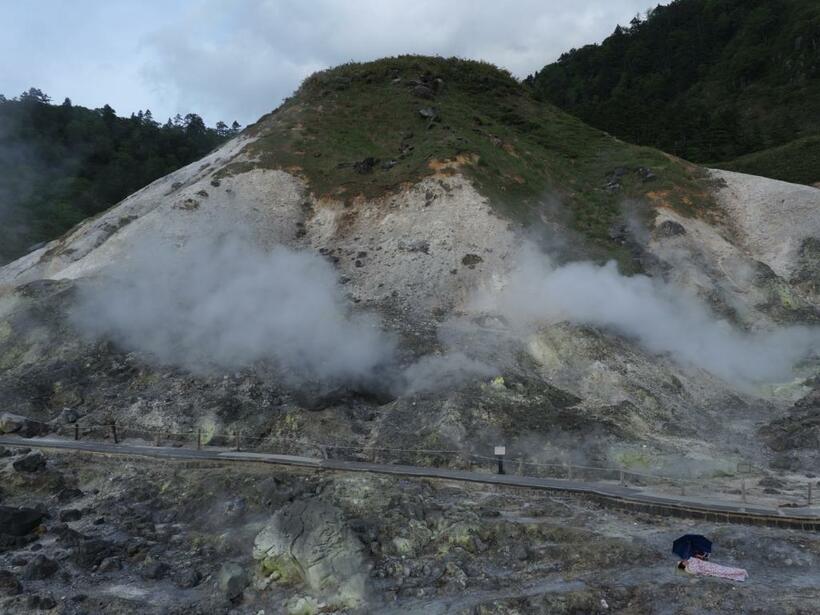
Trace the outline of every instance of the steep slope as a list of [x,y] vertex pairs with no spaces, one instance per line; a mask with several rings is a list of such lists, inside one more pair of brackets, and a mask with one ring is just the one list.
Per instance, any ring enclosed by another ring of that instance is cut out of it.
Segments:
[[[818,191],[731,173],[713,173],[651,149],[627,145],[537,101],[505,73],[481,63],[405,56],[313,75],[285,105],[203,159],[144,188],[60,239],[0,269],[0,398],[7,409],[63,424],[66,420],[117,421],[130,427],[227,433],[234,430],[305,453],[293,439],[342,445],[485,451],[500,440],[536,460],[579,459],[702,472],[731,471],[741,459],[767,465],[777,454],[749,438],[758,424],[780,417],[804,392],[816,330],[781,328],[782,323],[816,323],[818,311],[812,238],[817,236]],[[616,256],[623,270],[652,274],[628,278],[599,262]],[[780,216],[766,219],[763,204],[780,201]],[[755,227],[766,223],[770,238]]]
[[[820,134],[817,111],[820,106],[820,6],[811,0],[678,0],[652,10],[646,20],[635,19],[628,27],[619,27],[602,43],[571,51],[527,80],[538,95],[599,128],[631,142],[654,146],[687,159],[701,163],[727,160]],[[754,172],[782,179],[796,180],[795,175],[784,176],[779,162],[771,159],[772,167],[754,166]]]

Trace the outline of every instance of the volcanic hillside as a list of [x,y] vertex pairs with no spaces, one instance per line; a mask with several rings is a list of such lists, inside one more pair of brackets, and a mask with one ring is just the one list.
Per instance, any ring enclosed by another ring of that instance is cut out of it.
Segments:
[[666,469],[700,472],[730,471],[740,461],[801,467],[817,459],[816,403],[809,401],[817,347],[820,190],[696,166],[651,148],[631,146],[537,100],[507,73],[479,62],[409,56],[343,66],[313,75],[282,106],[206,157],[144,188],[50,244],[0,269],[0,399],[4,409],[61,425],[77,420],[212,434],[240,431],[253,437],[400,448],[453,449],[484,453],[501,440],[517,454],[543,461],[572,459]]

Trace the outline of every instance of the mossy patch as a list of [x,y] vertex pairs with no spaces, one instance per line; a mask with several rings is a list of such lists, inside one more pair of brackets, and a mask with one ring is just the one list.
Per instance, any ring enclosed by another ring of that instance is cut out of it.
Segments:
[[265,577],[270,577],[279,584],[284,585],[294,585],[302,582],[303,578],[302,573],[298,565],[290,557],[268,556],[261,560],[260,565],[262,573]]

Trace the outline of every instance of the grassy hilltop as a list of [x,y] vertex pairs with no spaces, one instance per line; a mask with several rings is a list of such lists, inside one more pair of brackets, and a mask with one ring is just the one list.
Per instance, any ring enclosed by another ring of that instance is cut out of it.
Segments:
[[625,197],[644,197],[691,214],[711,207],[703,170],[649,147],[632,146],[590,126],[547,103],[541,102],[506,72],[484,62],[405,55],[362,64],[348,64],[313,75],[280,107],[247,130],[260,138],[249,148],[256,162],[234,164],[225,173],[239,173],[255,166],[286,169],[304,176],[314,194],[355,202],[358,197],[376,198],[438,172],[451,173],[458,167],[504,214],[518,220],[529,221],[558,196],[573,227],[591,239],[605,243]]

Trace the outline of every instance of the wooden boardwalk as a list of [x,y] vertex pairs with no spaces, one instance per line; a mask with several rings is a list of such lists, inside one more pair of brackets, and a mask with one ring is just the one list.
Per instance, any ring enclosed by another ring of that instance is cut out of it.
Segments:
[[23,438],[11,436],[1,436],[0,445],[7,446],[65,450],[97,454],[135,456],[173,460],[180,460],[263,463],[344,472],[364,472],[411,477],[438,479],[571,493],[590,498],[603,505],[659,515],[696,518],[710,521],[751,524],[816,531],[820,531],[820,512],[819,508],[781,509],[721,500],[658,494],[615,484],[510,475],[502,475],[454,469],[348,461],[263,453],[245,452],[211,448],[200,450],[181,447],[159,447],[124,442],[118,444],[93,441],[79,441],[50,438]]

